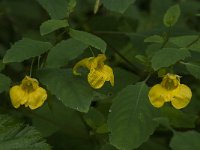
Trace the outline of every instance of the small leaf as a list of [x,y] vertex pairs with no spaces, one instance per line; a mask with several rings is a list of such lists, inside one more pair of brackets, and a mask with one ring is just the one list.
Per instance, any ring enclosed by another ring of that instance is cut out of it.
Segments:
[[55,20],[48,20],[42,23],[42,25],[40,27],[40,32],[42,36],[52,32],[58,29],[63,28],[69,26],[68,22],[66,21],[68,20],[57,20],[53,19]]
[[198,52],[200,52],[200,36],[196,35],[187,35],[185,36],[179,36],[170,38],[170,40],[169,41],[174,44],[178,46],[178,47],[185,48],[187,47],[187,49]]
[[175,134],[172,139],[170,143],[170,148],[171,146],[172,150],[200,150],[200,134],[198,132],[194,131],[188,131],[183,133],[179,132],[175,132]]
[[46,85],[48,90],[53,94],[66,106],[74,109],[81,112],[87,112],[89,109],[91,102],[93,98],[93,90],[79,77],[72,75],[72,70],[68,69],[69,70],[59,69],[45,69],[47,70],[42,70],[38,72],[39,80],[45,85]]
[[163,37],[162,37],[158,35],[153,35],[151,36],[150,36],[144,39],[144,42],[159,43],[163,43],[164,40]]
[[112,11],[118,12],[122,14],[123,14],[128,7],[136,1],[134,0],[102,0],[102,2],[106,8]]
[[21,122],[20,122],[13,117],[5,114],[1,114],[0,117],[0,149],[3,150],[27,150],[25,149],[34,150],[49,150],[52,148],[47,144],[46,144],[44,139],[43,139],[38,131],[32,127],[27,125],[25,125]]
[[102,53],[105,53],[107,44],[100,38],[90,33],[82,31],[74,30],[75,29],[70,29],[70,32],[69,33],[71,37],[75,39],[84,43],[84,44],[91,45],[93,47],[102,51]]
[[186,49],[167,48],[164,48],[162,49],[155,53],[155,54],[152,58],[151,63],[152,61],[152,66],[154,70],[157,70],[163,67],[170,67],[168,66],[172,65],[181,60],[184,60],[185,58],[190,56],[190,52]]
[[63,66],[67,64],[68,64],[69,61],[75,58],[81,54],[88,46],[84,44],[83,43],[73,39],[67,39],[69,40],[64,40],[62,41],[52,48],[48,55],[46,64],[48,68],[49,67],[54,68]]
[[11,79],[3,74],[0,73],[0,93],[4,92],[2,91],[7,91],[9,88],[11,83]]
[[195,77],[195,78],[200,79],[200,65],[199,65],[192,63],[184,63],[184,64],[189,72]]
[[26,38],[21,39],[23,40],[18,41],[8,50],[7,51],[3,59],[3,63],[17,62],[21,62],[32,57],[38,56],[49,50],[52,46],[49,42],[46,42],[38,41]]
[[62,19],[66,17],[67,17],[67,13],[68,3],[69,0],[37,0],[42,6],[49,14],[52,19]]
[[181,12],[180,9],[179,5],[174,5],[170,7],[166,12],[163,19],[164,24],[166,27],[170,27],[174,25],[177,21],[179,17]]
[[131,150],[136,148],[140,146],[143,142],[145,142],[153,132],[155,129],[157,124],[153,119],[155,109],[152,107],[148,99],[147,92],[148,94],[148,88],[143,82],[141,83],[137,83],[136,85],[132,85],[128,86],[121,91],[113,100],[113,103],[111,107],[111,112],[108,117],[108,125],[111,132],[110,136],[110,140],[111,144],[115,146],[119,149],[127,150]]

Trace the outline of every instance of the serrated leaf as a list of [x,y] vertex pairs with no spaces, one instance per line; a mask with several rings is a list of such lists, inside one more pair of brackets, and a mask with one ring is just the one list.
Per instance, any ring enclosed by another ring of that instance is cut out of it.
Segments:
[[77,40],[82,42],[83,43],[91,46],[103,52],[101,53],[105,53],[107,44],[100,38],[90,33],[82,31],[74,30],[75,29],[70,29],[70,32],[69,33],[71,37]]
[[103,5],[108,9],[112,11],[118,12],[120,13],[124,13],[127,8],[136,1],[134,0],[102,0]]
[[48,68],[49,67],[54,68],[63,66],[67,64],[68,64],[69,61],[75,58],[81,54],[88,46],[88,45],[83,44],[83,43],[73,39],[67,39],[69,40],[64,40],[62,41],[52,48],[48,55],[46,64]]
[[192,63],[184,63],[184,64],[189,72],[195,77],[195,78],[200,79],[200,65],[199,65]]
[[0,93],[4,92],[2,91],[7,91],[8,90],[11,83],[11,79],[3,74],[0,73]]
[[42,23],[40,27],[40,33],[42,36],[52,32],[61,28],[63,28],[69,26],[68,22],[66,21],[68,20],[59,20],[51,19],[53,20],[48,20]]
[[154,70],[157,70],[163,67],[170,67],[168,66],[172,65],[181,60],[184,60],[185,58],[190,56],[190,52],[186,49],[169,48],[164,48],[155,53],[151,60],[152,66]]
[[150,36],[144,39],[144,42],[148,42],[157,43],[163,43],[164,41],[163,37],[162,37],[158,35],[153,35],[151,36]]
[[166,27],[170,27],[174,25],[177,21],[179,17],[181,12],[180,9],[179,5],[177,4],[172,6],[166,11],[166,12],[163,19],[164,24]]
[[170,143],[170,147],[174,150],[200,150],[200,134],[198,132],[194,131],[188,131],[183,133],[179,132],[175,132],[174,134],[175,134],[172,139]]
[[66,106],[74,109],[81,112],[86,112],[89,110],[90,104],[93,98],[93,90],[79,77],[77,77],[72,74],[72,70],[68,69],[64,70],[65,69],[45,69],[47,70],[42,70],[38,72],[39,80],[45,85],[46,85],[48,90],[53,94]]
[[43,139],[38,131],[32,127],[27,125],[25,125],[12,117],[8,115],[2,114],[0,116],[0,149],[3,150],[28,150],[26,149],[33,150],[49,150],[52,148],[47,144],[46,144],[44,139]]
[[68,3],[69,0],[37,0],[42,6],[49,14],[52,19],[62,19],[66,17],[67,17],[67,13]]
[[6,53],[3,59],[3,63],[17,62],[21,62],[32,57],[38,56],[49,50],[52,46],[51,43],[47,42],[38,41],[26,38],[21,39],[23,40],[18,41],[13,45],[11,47]]
[[128,86],[121,91],[113,100],[113,103],[111,107],[111,112],[108,117],[108,125],[111,132],[110,136],[110,140],[111,144],[115,146],[119,149],[127,150],[131,150],[138,147],[149,138],[150,135],[152,134],[156,127],[157,123],[153,121],[154,111],[154,109],[149,102],[147,94],[148,92],[148,88],[144,82],[140,83],[135,84],[137,85],[132,85]]
[[170,38],[170,40],[169,41],[174,44],[178,46],[178,47],[182,47],[182,48],[186,47],[190,50],[200,52],[200,36],[196,35],[187,35],[185,36],[179,36]]

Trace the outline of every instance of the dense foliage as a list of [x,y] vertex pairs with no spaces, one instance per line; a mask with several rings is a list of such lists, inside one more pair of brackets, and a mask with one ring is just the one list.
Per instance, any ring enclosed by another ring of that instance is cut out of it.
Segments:
[[[135,149],[142,150],[200,150],[200,72],[200,0],[194,0],[0,0],[0,100],[0,149],[9,150],[20,150],[24,149],[43,150],[49,149],[62,150],[131,150]],[[160,87],[149,94],[150,89],[156,85]]]

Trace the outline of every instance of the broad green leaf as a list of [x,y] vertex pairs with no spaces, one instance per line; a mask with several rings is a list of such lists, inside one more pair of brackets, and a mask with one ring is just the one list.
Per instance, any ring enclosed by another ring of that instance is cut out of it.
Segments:
[[153,121],[154,113],[155,110],[150,103],[147,96],[148,92],[148,88],[144,82],[140,83],[135,84],[137,85],[132,85],[128,86],[125,88],[113,99],[113,103],[110,110],[111,112],[108,117],[108,125],[111,132],[110,136],[110,140],[111,144],[115,146],[119,149],[127,150],[131,150],[138,147],[149,138],[149,137],[154,131],[156,127],[157,123]]
[[178,4],[171,6],[166,12],[163,19],[164,24],[166,27],[170,27],[174,25],[177,21],[181,13],[180,8]]
[[83,44],[83,43],[73,39],[67,39],[69,40],[64,40],[62,41],[52,48],[48,55],[46,64],[48,68],[49,67],[60,67],[65,65],[68,64],[69,61],[75,58],[81,54],[88,46],[88,45]]
[[83,117],[86,122],[91,128],[95,130],[99,127],[105,123],[105,119],[102,113],[100,112],[96,109],[92,107],[91,107],[87,114],[86,113]]
[[118,150],[116,148],[109,144],[105,144],[107,145],[103,145],[100,150]]
[[62,103],[66,106],[77,110],[78,111],[82,112],[86,112],[89,110],[90,104],[93,98],[93,90],[82,80],[80,76],[74,76],[71,69],[45,69],[47,70],[42,70],[38,72],[39,80],[45,85],[46,85],[48,90],[58,98],[58,100],[62,101]]
[[158,35],[153,35],[151,36],[150,36],[144,39],[144,42],[148,42],[157,43],[163,43],[164,41],[163,37],[162,37]]
[[53,20],[48,20],[42,23],[40,27],[40,33],[42,36],[52,32],[58,29],[63,28],[69,26],[68,22],[66,21],[68,20],[59,20],[51,19]]
[[44,138],[43,140],[39,132],[31,126],[25,125],[17,120],[15,118],[5,114],[1,114],[0,117],[0,149],[3,150],[45,150],[49,150],[52,148],[47,144],[46,144]]
[[171,107],[163,107],[162,106],[161,111],[162,116],[168,118],[169,120],[170,125],[174,126],[172,127],[181,128],[193,128],[195,127],[195,123],[198,117],[195,115],[183,112],[183,111],[175,109]]
[[200,79],[200,65],[199,65],[192,63],[184,63],[184,64],[189,72],[195,77],[195,78]]
[[60,130],[69,136],[70,136],[74,138],[84,138],[89,135],[88,134],[87,132],[85,123],[83,121],[82,116],[80,116],[79,112],[76,111],[67,107],[60,101],[54,96],[48,94],[48,99],[46,103],[41,107],[31,112],[29,110],[26,114],[29,116],[30,113],[34,127],[39,130],[42,134],[43,136],[47,136],[47,137]]
[[62,19],[66,17],[67,17],[67,12],[68,4],[69,0],[37,0],[42,6],[49,14],[52,19]]
[[102,0],[103,5],[108,9],[112,11],[118,12],[120,13],[124,13],[127,8],[136,1],[134,0]]
[[11,83],[11,79],[3,74],[0,73],[0,93],[4,92],[2,91],[7,91],[9,88]]
[[3,63],[17,62],[21,62],[27,59],[38,56],[49,50],[52,46],[49,42],[46,42],[38,41],[26,38],[21,39],[23,40],[18,41],[13,45],[11,47],[6,53],[3,59]]
[[189,50],[200,52],[200,36],[196,35],[188,35],[184,36],[179,36],[170,38],[170,40],[169,41],[174,44],[178,46],[178,47],[185,48],[187,47],[187,49],[191,49]]
[[199,133],[195,131],[189,131],[185,132],[182,133],[180,132],[175,132],[173,138],[171,139],[170,146],[172,149],[173,150],[200,150],[200,133]]
[[172,65],[181,60],[184,60],[185,58],[190,56],[190,52],[186,49],[169,48],[164,48],[155,53],[151,60],[153,69],[156,70],[157,70],[163,67],[170,67],[168,66]]
[[75,29],[70,29],[70,32],[69,33],[71,37],[75,39],[84,43],[84,44],[91,45],[93,47],[102,51],[102,53],[105,53],[107,44],[100,38],[90,33],[82,31],[74,30]]

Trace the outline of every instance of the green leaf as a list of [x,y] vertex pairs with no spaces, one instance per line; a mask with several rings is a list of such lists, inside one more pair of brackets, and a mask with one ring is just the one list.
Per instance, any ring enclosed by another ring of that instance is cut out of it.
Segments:
[[150,36],[144,39],[144,42],[159,43],[163,43],[164,41],[163,37],[162,37],[158,35],[153,35],[151,36]]
[[184,64],[189,72],[195,77],[195,78],[200,79],[200,65],[199,65],[192,63],[184,63]]
[[11,83],[11,79],[3,74],[0,73],[0,93],[4,92],[2,91],[7,91],[9,88]]
[[37,0],[42,6],[49,14],[52,19],[62,19],[66,17],[67,17],[67,13],[68,3],[69,0]]
[[154,131],[156,127],[157,123],[153,121],[154,111],[155,110],[150,103],[148,99],[147,92],[148,94],[148,88],[144,82],[140,83],[135,84],[137,85],[132,85],[128,86],[121,91],[113,100],[113,103],[110,110],[111,112],[108,117],[108,125],[111,132],[110,136],[110,140],[111,144],[115,146],[119,149],[127,150],[131,150],[138,147],[149,138],[149,137]]
[[44,138],[43,140],[39,132],[32,127],[27,125],[25,125],[17,120],[13,117],[9,116],[10,115],[1,114],[0,117],[0,149],[3,150],[25,150],[29,149],[30,150],[49,150],[52,148],[47,144],[46,144]]
[[151,63],[152,61],[152,66],[154,70],[157,70],[163,67],[170,67],[168,66],[172,65],[181,60],[184,60],[185,58],[190,56],[190,52],[186,49],[169,48],[164,48],[162,49],[155,53],[155,54],[152,58]]
[[54,96],[48,94],[48,99],[46,103],[41,107],[31,112],[29,111],[25,114],[27,115],[31,115],[32,120],[34,127],[39,130],[42,134],[44,136],[48,137],[57,131],[61,130],[65,133],[65,137],[67,135],[74,138],[85,138],[88,136],[88,132],[87,132],[85,123],[84,123],[81,115],[76,111],[67,107],[60,101]]
[[185,36],[179,36],[170,38],[170,40],[169,41],[174,44],[178,46],[178,47],[185,48],[187,47],[187,49],[198,52],[200,52],[200,36],[196,35],[187,35]]
[[42,36],[52,32],[58,29],[63,28],[69,26],[68,22],[66,21],[68,20],[59,20],[51,19],[53,20],[48,20],[42,23],[40,27],[40,33]]
[[108,9],[112,11],[118,12],[120,13],[124,13],[127,8],[136,1],[134,0],[102,0],[103,5]]
[[183,111],[175,109],[171,107],[162,107],[161,110],[162,116],[168,118],[169,120],[170,125],[174,126],[172,127],[181,128],[193,128],[195,127],[195,123],[198,117],[195,115],[183,112]]
[[88,46],[88,45],[83,44],[83,43],[73,39],[67,39],[69,40],[64,40],[62,41],[52,48],[48,55],[46,65],[47,63],[47,67],[52,67],[50,68],[56,67],[60,67],[65,65],[71,60],[75,58],[81,54]]
[[163,19],[164,24],[166,27],[170,27],[174,25],[177,21],[179,17],[181,12],[180,9],[179,5],[177,4],[172,6],[166,11],[166,12]]
[[35,57],[40,55],[49,50],[52,46],[49,42],[46,42],[38,41],[26,38],[23,38],[23,39],[17,42],[8,50],[7,51],[3,59],[3,63],[17,62],[21,62],[32,57]]
[[96,109],[92,107],[91,107],[87,114],[86,113],[83,117],[87,124],[88,125],[94,130],[96,130],[96,129],[104,124],[105,124],[106,121],[102,113]]
[[172,139],[170,143],[170,147],[174,150],[200,150],[200,134],[198,132],[194,131],[188,131],[183,133],[179,132],[175,132],[175,134]]
[[71,37],[75,39],[84,43],[84,44],[91,45],[93,47],[102,51],[102,53],[105,53],[107,44],[100,38],[90,33],[82,31],[74,30],[75,29],[70,29],[70,32],[69,33]]
[[89,109],[91,102],[93,98],[93,90],[79,77],[73,75],[71,69],[65,69],[67,70],[61,69],[45,69],[47,70],[42,70],[38,72],[39,80],[45,85],[46,85],[48,90],[58,98],[58,100],[62,101],[62,103],[66,106],[77,110],[81,112],[87,112]]

